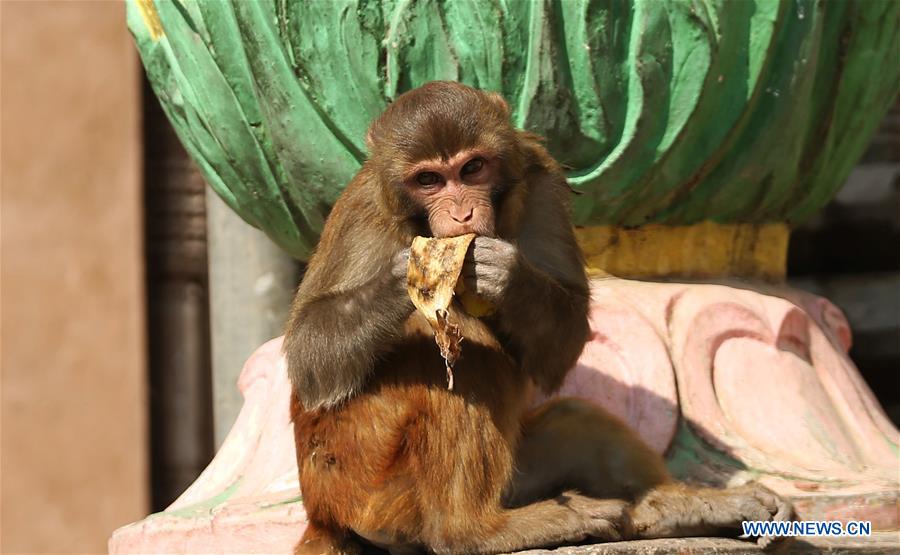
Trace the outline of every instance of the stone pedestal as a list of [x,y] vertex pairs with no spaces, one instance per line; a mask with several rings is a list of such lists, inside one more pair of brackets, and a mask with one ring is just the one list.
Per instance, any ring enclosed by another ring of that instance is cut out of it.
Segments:
[[[741,284],[647,282],[611,278],[593,280],[592,337],[560,394],[584,397],[599,403],[631,425],[655,450],[665,454],[674,473],[682,478],[732,486],[756,478],[794,501],[801,519],[870,520],[875,531],[900,529],[898,493],[900,486],[900,436],[846,354],[852,335],[840,310],[823,298],[784,287]],[[305,515],[299,495],[291,425],[288,412],[289,386],[279,338],[261,346],[244,366],[238,385],[246,400],[237,421],[215,459],[193,485],[166,511],[117,530],[110,541],[110,553],[155,552],[288,553],[304,529]]]

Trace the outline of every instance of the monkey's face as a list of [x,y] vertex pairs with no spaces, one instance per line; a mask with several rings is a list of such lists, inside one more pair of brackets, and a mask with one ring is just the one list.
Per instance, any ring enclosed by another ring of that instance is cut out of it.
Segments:
[[495,214],[493,199],[501,181],[501,163],[497,156],[487,151],[476,149],[466,149],[447,159],[440,158],[422,161],[413,165],[407,173],[402,185],[410,199],[425,213],[433,237],[451,237],[471,233],[486,236],[495,236]]

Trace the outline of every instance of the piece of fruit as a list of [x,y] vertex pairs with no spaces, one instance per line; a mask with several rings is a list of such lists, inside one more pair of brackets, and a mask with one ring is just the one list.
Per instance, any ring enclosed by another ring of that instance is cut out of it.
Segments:
[[436,342],[445,361],[447,371],[448,389],[453,389],[453,367],[460,354],[462,337],[456,324],[452,320],[449,310],[468,248],[475,235],[468,234],[451,238],[440,238],[416,237],[411,245],[407,275],[407,285],[408,293],[415,306],[425,317],[434,330]]

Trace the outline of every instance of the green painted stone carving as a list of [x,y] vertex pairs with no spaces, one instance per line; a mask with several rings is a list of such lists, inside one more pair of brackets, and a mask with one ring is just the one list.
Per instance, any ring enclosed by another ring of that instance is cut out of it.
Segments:
[[900,87],[900,2],[892,0],[668,0],[310,0],[128,0],[128,20],[152,85],[173,125],[212,187],[245,219],[299,259],[309,256],[330,206],[365,157],[363,138],[368,123],[399,93],[432,79],[451,79],[503,93],[510,102],[516,124],[547,136],[551,151],[570,167],[570,183],[584,193],[575,199],[576,223],[634,225],[646,223],[689,224],[708,219],[720,222],[798,221],[824,205],[844,180]]

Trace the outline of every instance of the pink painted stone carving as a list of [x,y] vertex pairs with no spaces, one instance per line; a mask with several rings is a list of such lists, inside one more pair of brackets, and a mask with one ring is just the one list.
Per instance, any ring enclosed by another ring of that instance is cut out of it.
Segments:
[[264,344],[246,362],[237,385],[246,400],[233,427],[214,459],[195,482],[165,511],[116,530],[109,541],[109,552],[138,554],[155,553],[231,553],[235,554],[290,553],[305,528],[305,512],[300,501],[292,428],[289,415],[289,384],[284,360],[280,353],[282,338],[277,338]]
[[[900,528],[900,433],[887,418],[846,353],[851,343],[850,330],[841,312],[826,299],[784,287],[739,284],[685,284],[606,279],[593,281],[591,319],[593,336],[559,394],[581,396],[598,402],[627,422],[658,452],[665,453],[675,474],[722,484],[736,484],[756,478],[793,499],[802,518],[871,519],[876,530]],[[289,553],[305,527],[305,514],[299,494],[288,409],[289,387],[279,338],[264,344],[245,364],[238,385],[246,400],[237,422],[216,457],[199,478],[169,509],[117,530],[109,541],[110,553]]]

